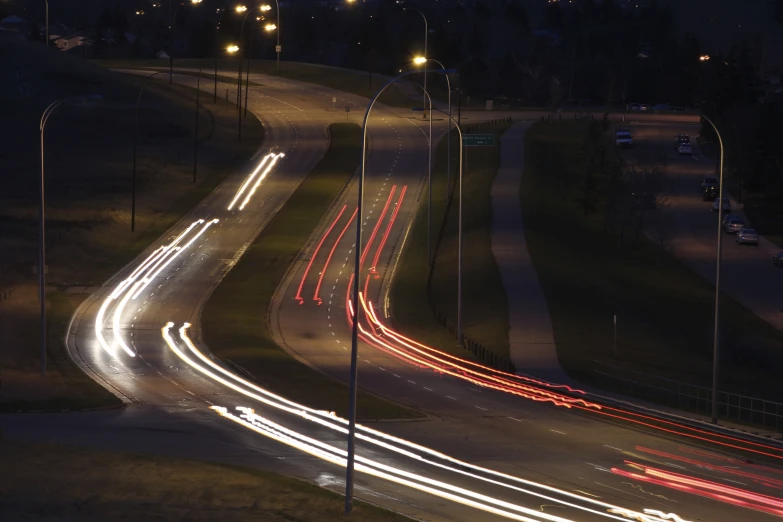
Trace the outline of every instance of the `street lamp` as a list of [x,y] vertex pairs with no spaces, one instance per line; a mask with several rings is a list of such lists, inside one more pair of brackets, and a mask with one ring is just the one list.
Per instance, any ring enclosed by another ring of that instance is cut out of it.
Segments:
[[148,81],[153,77],[159,74],[165,74],[165,71],[158,71],[147,76],[143,81],[138,93],[134,114],[133,147],[132,178],[131,226],[131,231],[135,233],[136,192],[136,177],[138,134],[138,112],[142,93]]
[[[428,23],[425,15],[419,10],[415,8],[403,8],[403,11],[411,10],[416,12],[420,14],[424,22],[425,28],[424,54],[424,62],[421,63],[426,63],[426,57],[428,54],[428,33],[429,35]],[[424,75],[424,90],[427,91],[427,72],[425,68]],[[423,104],[426,103],[426,96],[423,100]],[[426,119],[426,113],[422,117]]]
[[[445,76],[447,81],[448,97],[449,135],[447,143],[448,150],[447,155],[447,199],[451,201],[450,181],[451,167],[450,169],[451,151],[451,86],[449,76],[447,73]],[[423,65],[429,62],[432,62],[440,66],[442,70],[446,70],[445,66],[439,61],[431,58],[427,58],[422,56],[414,57],[414,63],[418,65]]]
[[[239,51],[238,70],[237,99],[238,119],[238,140],[241,141],[242,112],[241,91],[242,61],[244,57],[244,26],[249,14],[254,11],[244,5],[240,5],[234,8],[237,13],[245,13],[241,24],[239,45],[243,47],[229,46],[229,51],[230,52],[234,52]],[[263,11],[265,6],[261,6],[257,8]],[[238,47],[233,51],[230,50],[232,47]]]
[[[50,45],[49,38],[49,4],[48,0],[44,0],[45,2],[45,22],[46,26],[45,31],[45,40],[46,38],[45,44],[47,47]],[[37,33],[38,37],[41,33]]]
[[[170,28],[170,47],[169,51],[170,67],[170,84],[172,84],[173,78],[173,61],[174,39],[174,29],[176,20],[176,16],[180,10],[185,4],[184,2],[180,2],[179,6],[177,8],[174,12],[172,17],[171,10],[171,2],[174,0],[169,0]],[[202,0],[190,0],[190,4],[197,4],[202,2]]]
[[[367,142],[367,126],[369,115],[374,104],[386,88],[406,76],[417,73],[415,71],[406,71],[388,81],[375,95],[367,106],[362,125],[362,145],[361,168],[358,186],[358,196],[354,269],[354,278],[352,292],[353,314],[351,352],[348,445],[346,467],[345,514],[350,513],[352,509],[354,472],[357,389],[357,379],[358,367],[357,363],[358,349],[359,295],[359,286],[361,250],[361,239],[363,191],[366,168]],[[460,240],[459,245],[460,265],[461,267],[461,212],[462,146],[460,152],[460,224],[459,228]],[[434,72],[447,74],[456,71],[448,70],[435,70]]]
[[41,163],[40,182],[39,232],[39,255],[38,264],[39,286],[40,316],[41,374],[46,375],[46,303],[45,286],[46,282],[45,233],[45,158],[44,143],[45,127],[50,116],[62,105],[78,103],[88,108],[102,103],[103,97],[99,95],[82,96],[65,98],[51,103],[44,111],[41,117],[39,126]]
[[722,238],[723,234],[722,227],[723,205],[723,179],[724,149],[722,137],[717,127],[712,120],[703,114],[700,116],[709,123],[714,130],[718,138],[720,148],[719,161],[719,180],[717,241],[715,299],[714,312],[713,368],[712,409],[712,422],[717,424],[718,418],[718,395],[719,361],[720,354],[719,331],[720,293],[720,281],[722,254]]

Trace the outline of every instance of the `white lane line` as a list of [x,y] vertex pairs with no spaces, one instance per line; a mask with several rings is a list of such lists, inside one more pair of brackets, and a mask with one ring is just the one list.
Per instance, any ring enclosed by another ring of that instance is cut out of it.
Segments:
[[415,385],[416,383],[414,381],[410,380],[408,380],[408,382]]
[[432,393],[433,390],[429,388],[425,387],[422,388],[428,391],[431,391]]
[[488,411],[487,408],[485,408],[475,405],[475,407],[481,410]]
[[554,432],[556,433],[565,435],[566,433],[564,432],[552,429],[549,429],[549,431]]
[[446,397],[452,400],[457,400],[457,399],[451,396],[446,395]]

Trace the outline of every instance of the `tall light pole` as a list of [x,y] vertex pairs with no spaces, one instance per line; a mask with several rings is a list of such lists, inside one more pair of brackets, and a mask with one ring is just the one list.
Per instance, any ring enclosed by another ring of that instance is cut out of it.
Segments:
[[[275,0],[276,6],[277,22],[277,26],[276,57],[276,74],[279,74],[280,62],[280,54],[282,49],[280,42],[280,14],[279,1]],[[271,6],[262,6],[262,10],[266,11],[265,7],[266,8]]]
[[722,240],[723,232],[722,227],[723,205],[723,184],[724,150],[723,141],[720,133],[713,121],[703,114],[700,116],[711,125],[717,135],[720,147],[719,162],[719,185],[718,208],[717,243],[716,256],[716,272],[714,318],[713,359],[712,414],[712,422],[717,424],[718,418],[718,388],[720,357],[719,323],[720,307],[720,282],[722,255]]
[[[367,141],[367,126],[369,115],[374,104],[385,89],[402,78],[418,71],[406,71],[388,81],[373,97],[367,107],[362,124],[362,145],[361,168],[358,186],[358,194],[354,272],[352,295],[353,314],[350,380],[348,446],[347,452],[346,469],[345,514],[350,513],[352,509],[354,474],[355,448],[356,414],[357,407],[358,347],[359,300],[359,283],[361,263],[362,211],[364,180],[366,171]],[[447,74],[454,71],[438,71],[434,72]],[[462,176],[460,167],[460,180]]]
[[[176,20],[176,16],[181,8],[185,5],[184,1],[180,1],[179,5],[172,15],[172,1],[174,0],[169,0],[169,11],[170,33],[170,47],[169,51],[170,71],[170,84],[172,84],[173,74],[173,61],[174,39],[174,29]],[[201,3],[202,0],[190,0],[190,4],[196,4]]]
[[[425,28],[424,53],[424,57],[426,58],[428,54],[428,34],[429,34],[427,18],[421,11],[415,8],[403,8],[403,11],[408,11],[406,10],[414,11],[420,14],[424,22]],[[427,71],[425,67],[424,74],[424,90],[427,91]],[[423,104],[427,103],[426,102],[426,96],[423,100]],[[422,117],[426,119],[426,113]]]
[[131,190],[132,194],[131,209],[131,231],[135,233],[136,194],[137,151],[138,139],[138,124],[139,120],[138,115],[141,96],[148,81],[153,77],[159,74],[166,74],[166,71],[158,71],[147,76],[143,81],[138,93],[135,107],[134,116],[133,141],[132,184]]
[[40,326],[41,374],[46,375],[46,348],[47,344],[46,313],[46,298],[45,289],[46,279],[45,216],[45,154],[44,143],[45,127],[49,118],[60,106],[71,103],[96,104],[103,100],[102,96],[92,95],[65,98],[51,103],[44,111],[41,117],[39,126],[40,140],[40,181],[39,190],[40,194],[39,213],[39,240],[38,265],[39,287],[40,317]]
[[[451,117],[452,113],[451,94],[451,86],[449,76],[450,75],[446,74],[447,87],[448,91],[448,106],[449,126],[449,130],[447,144],[448,149],[447,156],[447,199],[451,201],[450,181],[451,167],[450,169],[451,155]],[[428,62],[432,62],[440,66],[442,70],[446,70],[445,66],[439,61],[434,59],[423,57],[415,57],[414,63],[423,65]]]
[[49,4],[48,0],[45,0],[45,26],[46,24],[45,31],[45,44],[47,47],[50,45],[49,38]]

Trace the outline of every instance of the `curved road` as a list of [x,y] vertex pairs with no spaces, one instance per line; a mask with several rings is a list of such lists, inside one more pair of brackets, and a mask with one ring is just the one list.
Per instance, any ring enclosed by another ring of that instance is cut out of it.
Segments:
[[[4,432],[31,436],[43,427],[55,425],[58,440],[98,443],[270,467],[341,490],[344,422],[328,413],[309,410],[263,390],[213,360],[205,347],[190,342],[186,323],[197,325],[201,305],[222,276],[319,159],[327,147],[326,124],[345,115],[328,111],[331,94],[361,106],[362,99],[304,84],[264,77],[264,92],[251,92],[250,110],[262,116],[268,130],[263,148],[247,169],[232,176],[168,233],[79,308],[67,341],[74,358],[99,381],[132,404],[120,412],[75,414],[58,422],[42,416],[4,417]],[[596,418],[467,384],[463,380],[416,368],[389,353],[381,339],[391,335],[368,324],[360,369],[362,386],[423,409],[435,418],[428,422],[388,424],[360,429],[357,493],[360,497],[426,520],[495,519],[497,515],[517,520],[681,520],[667,515],[673,512],[688,520],[761,520],[783,512],[773,497],[783,485],[777,468],[728,460],[724,454],[601,421]],[[386,287],[420,193],[426,165],[426,142],[422,122],[385,107],[372,120],[372,148],[368,168],[366,228],[365,240],[376,249],[368,249],[366,297],[377,306],[382,319]],[[348,337],[345,297],[351,275],[348,262],[354,245],[349,232],[335,245],[330,265],[304,276],[305,262],[292,275],[273,318],[286,345],[312,364],[338,376],[344,376]],[[351,218],[354,186],[323,223],[342,229]],[[684,492],[683,473],[698,484],[699,496]],[[300,306],[295,283],[303,278],[308,299]],[[320,275],[322,271],[320,306],[312,300]],[[195,84],[193,77],[176,76],[178,83]],[[731,503],[714,501],[719,496],[733,498]]]

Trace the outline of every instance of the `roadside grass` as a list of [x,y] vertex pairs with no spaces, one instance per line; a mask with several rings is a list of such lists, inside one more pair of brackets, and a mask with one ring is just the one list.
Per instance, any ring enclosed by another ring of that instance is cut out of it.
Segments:
[[[251,73],[274,75],[293,80],[307,82],[369,98],[388,81],[389,77],[373,74],[371,79],[368,73],[362,71],[297,62],[281,62],[279,76],[275,70],[275,62],[270,60],[251,60]],[[154,59],[130,60],[100,59],[93,60],[96,64],[109,68],[152,68],[157,69],[168,68],[168,64]],[[380,102],[393,107],[410,107],[417,103],[392,85],[379,99]],[[214,66],[210,60],[188,59],[175,60],[174,68],[196,68],[206,66],[202,74],[207,75],[208,68]],[[224,59],[219,61],[219,73],[224,68],[238,70],[237,60]],[[437,88],[431,92],[433,99],[446,100],[446,90]],[[229,81],[237,81],[235,77]]]
[[[31,443],[0,439],[0,459],[6,472],[0,473],[0,493],[4,520],[86,520],[227,521],[290,521],[307,522],[344,520],[342,495],[306,482],[274,473],[235,466],[182,459],[89,449],[45,443]],[[354,505],[353,516],[362,521],[401,521],[410,519],[358,500]]]
[[[427,259],[427,188],[423,191],[418,210],[392,284],[391,301],[393,319],[403,332],[428,345],[468,358],[472,355],[456,341],[453,326],[456,322],[457,240],[458,221],[457,188],[459,138],[455,131],[452,137],[452,201],[447,205],[447,140],[441,140],[437,147],[432,176],[432,237],[435,265],[430,281]],[[467,149],[467,164],[464,170],[463,211],[463,333],[497,355],[507,358],[509,354],[508,337],[509,330],[507,301],[499,270],[491,250],[491,187],[500,163],[500,137],[510,124],[504,123],[482,126],[481,133],[495,133],[497,146],[492,148],[478,147]]]
[[[585,217],[579,200],[583,184],[584,159],[581,152],[587,128],[582,122],[565,122],[559,125],[537,123],[527,133],[525,144],[525,169],[520,192],[527,244],[550,310],[560,362],[573,378],[631,393],[617,378],[638,379],[628,370],[644,372],[653,386],[656,378],[666,378],[707,387],[711,387],[712,339],[714,285],[689,269],[653,242],[642,237],[635,247],[618,247],[616,234],[604,228],[603,219],[598,213]],[[721,344],[723,352],[720,389],[724,391],[781,401],[783,396],[777,372],[779,364],[765,360],[763,353],[778,353],[783,346],[783,334],[728,296],[722,293]],[[613,354],[613,317],[617,314],[617,348]],[[605,377],[596,372],[612,373],[615,378]]]
[[[325,156],[268,224],[211,295],[202,313],[202,329],[205,342],[216,355],[246,370],[265,386],[291,399],[315,408],[334,411],[343,417],[348,413],[348,387],[343,383],[322,374],[300,363],[274,342],[268,318],[274,293],[310,236],[359,165],[361,145],[361,129],[353,123],[335,123],[330,126],[331,141]],[[420,413],[359,390],[358,416],[364,419],[399,419],[421,417]]]
[[[9,101],[6,117],[4,177],[0,183],[0,243],[5,253],[0,260],[0,331],[4,340],[0,357],[0,411],[43,410],[67,410],[116,406],[120,401],[73,365],[65,349],[65,332],[75,309],[85,296],[64,292],[65,287],[100,285],[175,223],[257,150],[263,138],[263,128],[255,117],[248,117],[244,124],[245,140],[236,142],[236,107],[204,100],[200,114],[198,183],[192,183],[194,89],[150,81],[145,91],[139,114],[139,137],[137,179],[136,233],[130,232],[131,135],[136,97],[143,78],[111,72],[77,58],[23,40],[2,37],[0,46],[20,78],[25,78],[25,90],[13,84],[2,89]],[[106,103],[95,109],[64,106],[49,120],[46,130],[47,249],[48,284],[47,291],[47,373],[41,376],[37,282],[31,270],[37,247],[38,182],[28,174],[39,168],[40,156],[38,140],[28,138],[36,133],[41,111],[49,101],[71,95],[97,92],[103,95]]]

